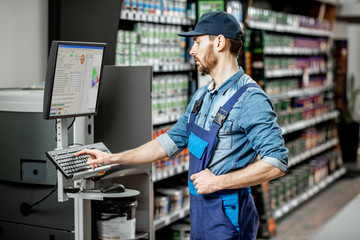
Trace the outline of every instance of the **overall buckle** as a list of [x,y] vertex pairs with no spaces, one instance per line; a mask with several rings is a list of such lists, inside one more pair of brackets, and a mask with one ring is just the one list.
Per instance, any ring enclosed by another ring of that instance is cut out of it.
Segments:
[[221,128],[222,126],[229,114],[229,112],[228,112],[222,108],[220,107],[215,117],[214,122],[218,124]]
[[200,110],[203,100],[196,100],[195,102],[192,110],[191,113],[193,113],[197,114]]

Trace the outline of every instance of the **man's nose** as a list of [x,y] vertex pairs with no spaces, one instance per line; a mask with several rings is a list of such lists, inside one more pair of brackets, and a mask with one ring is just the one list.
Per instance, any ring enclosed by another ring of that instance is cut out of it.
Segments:
[[194,56],[196,53],[195,48],[194,50],[194,46],[191,47],[193,48],[191,48],[189,53],[191,53],[189,54]]

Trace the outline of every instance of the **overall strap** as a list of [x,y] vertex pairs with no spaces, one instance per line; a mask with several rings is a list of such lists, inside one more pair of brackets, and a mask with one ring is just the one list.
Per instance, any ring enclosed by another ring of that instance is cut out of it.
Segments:
[[210,132],[214,134],[215,135],[217,135],[224,122],[225,122],[228,116],[230,111],[233,107],[240,97],[248,88],[253,87],[260,89],[261,89],[259,85],[255,83],[248,83],[241,87],[222,107],[220,107],[212,123],[210,130]]

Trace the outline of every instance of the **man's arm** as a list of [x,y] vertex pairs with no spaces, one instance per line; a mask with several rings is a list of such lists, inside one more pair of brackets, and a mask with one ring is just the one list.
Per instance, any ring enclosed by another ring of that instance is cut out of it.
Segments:
[[220,190],[227,189],[234,189],[248,187],[260,184],[267,181],[283,176],[285,173],[281,170],[264,161],[260,160],[253,164],[243,169],[232,172],[222,175],[214,175],[208,168],[198,173],[194,174],[190,177],[193,182],[198,194],[207,194],[215,192]]
[[119,153],[115,154],[111,154],[107,153],[97,150],[92,150],[86,149],[79,152],[74,155],[77,156],[84,154],[92,155],[88,158],[87,164],[91,165],[93,169],[97,167],[99,163],[103,165],[114,164],[129,164],[133,165],[150,163],[156,161],[165,157],[168,157],[162,146],[155,140],[152,140],[136,148]]

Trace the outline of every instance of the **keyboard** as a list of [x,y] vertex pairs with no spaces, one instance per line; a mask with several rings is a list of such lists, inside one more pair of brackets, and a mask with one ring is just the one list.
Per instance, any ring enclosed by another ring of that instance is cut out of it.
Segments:
[[63,174],[66,179],[76,179],[89,177],[97,175],[99,172],[108,171],[112,166],[119,165],[117,164],[113,165],[109,165],[103,166],[101,165],[93,170],[90,165],[86,164],[87,161],[90,155],[82,155],[75,157],[74,153],[78,152],[84,149],[97,149],[109,153],[111,153],[107,147],[101,142],[96,143],[92,144],[71,147],[63,149],[56,149],[51,151],[47,151],[46,154],[47,156],[59,171]]

